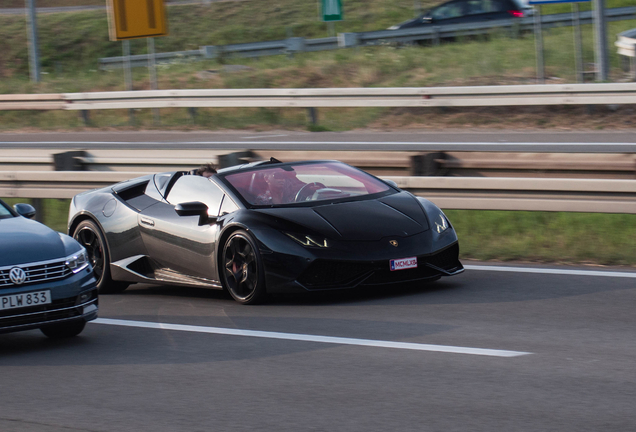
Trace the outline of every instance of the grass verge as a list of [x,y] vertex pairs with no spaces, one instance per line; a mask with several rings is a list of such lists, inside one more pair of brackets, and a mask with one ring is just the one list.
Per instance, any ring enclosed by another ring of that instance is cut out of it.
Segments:
[[[445,210],[459,236],[461,258],[468,259],[504,261],[528,261],[535,262],[627,266],[636,267],[636,249],[633,242],[636,237],[636,215],[551,212]],[[61,232],[66,232],[67,217],[70,200],[46,199],[43,202],[44,223]],[[11,198],[3,200],[12,205],[18,202],[32,202],[28,199]]]
[[449,210],[446,213],[458,233],[462,257],[483,260],[509,261],[514,260],[559,263],[636,266],[636,251],[633,240],[636,236],[636,215],[551,212],[450,210]]

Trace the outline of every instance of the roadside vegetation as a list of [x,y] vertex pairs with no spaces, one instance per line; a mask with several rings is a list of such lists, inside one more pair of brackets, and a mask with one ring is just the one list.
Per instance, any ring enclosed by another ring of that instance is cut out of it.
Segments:
[[[236,88],[443,86],[513,84],[535,83],[535,43],[532,33],[515,38],[499,31],[491,35],[432,46],[384,46],[301,54],[292,57],[276,56],[253,59],[227,58],[216,61],[189,62],[185,59],[158,68],[159,89]],[[101,10],[69,13],[41,14],[38,18],[43,76],[40,85],[29,82],[25,21],[23,16],[0,16],[0,39],[4,42],[0,54],[0,93],[46,93],[125,90],[123,70],[99,71],[99,58],[121,55],[121,43],[109,41],[106,11]],[[316,3],[284,0],[275,3],[244,0],[203,5],[172,6],[168,9],[170,36],[156,39],[157,52],[192,50],[200,46],[282,39],[290,35],[316,38],[327,36],[327,26],[318,20]],[[531,108],[497,109],[320,109],[318,130],[346,130],[364,127],[379,128],[511,127],[518,128],[633,128],[633,107],[621,107],[615,112],[602,107],[594,110],[571,107]],[[90,128],[131,128],[216,129],[248,128],[265,129],[301,129],[307,127],[306,112],[301,109],[198,109],[195,115],[185,109],[161,110],[161,125],[155,125],[149,110],[137,110],[132,126],[126,110],[91,112]],[[412,1],[349,0],[345,2],[345,21],[334,24],[337,32],[381,29],[412,17],[414,13]],[[576,83],[572,27],[545,30],[547,83]],[[75,112],[0,112],[0,130],[47,129],[71,129],[86,127]],[[593,29],[583,25],[584,59],[588,70],[593,69]],[[625,80],[617,51],[610,46],[611,81]],[[611,44],[613,35],[636,26],[636,20],[608,23],[608,38]],[[146,68],[134,68],[134,90],[150,88]],[[81,0],[40,0],[38,6],[77,5]],[[146,54],[146,40],[133,40],[132,54]],[[569,4],[542,8],[545,14],[569,11]],[[631,5],[627,0],[607,1],[607,8]],[[423,9],[440,2],[426,2]],[[86,4],[97,4],[91,0],[82,0]]]
[[608,265],[636,266],[636,248],[633,240],[636,236],[636,215],[622,214],[601,214],[554,212],[498,211],[445,210],[457,232],[460,240],[461,257],[481,260],[545,262]]

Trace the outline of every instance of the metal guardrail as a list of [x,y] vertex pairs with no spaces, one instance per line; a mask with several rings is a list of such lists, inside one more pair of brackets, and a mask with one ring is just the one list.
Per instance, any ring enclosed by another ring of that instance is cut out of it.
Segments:
[[0,110],[62,110],[66,109],[67,103],[64,98],[64,94],[4,94],[0,96]]
[[163,90],[53,94],[47,95],[0,95],[0,110],[47,110],[56,109],[73,110],[200,107],[305,107],[309,108],[328,107],[439,107],[447,106],[460,107],[495,106],[556,105],[636,104],[636,83],[602,83],[598,84],[563,84],[541,85],[452,87],[356,88],[290,89],[235,89]]
[[[636,180],[533,179],[433,177],[384,177],[396,182],[400,187],[417,195],[426,197],[444,209],[556,211],[636,214]],[[0,196],[7,197],[34,198],[70,198],[76,194],[89,189],[102,187],[124,180],[145,174],[137,172],[68,172],[14,171],[12,172],[0,172]]]
[[623,213],[636,214],[636,180],[580,179],[495,178],[453,177],[392,177],[398,186],[415,194],[429,199],[444,209],[504,210],[589,212],[596,213]]
[[[174,61],[211,59],[223,57],[257,57],[273,55],[288,55],[296,53],[329,50],[362,46],[370,46],[388,44],[401,44],[419,42],[487,34],[495,30],[514,34],[534,31],[534,17],[521,18],[439,26],[427,26],[398,30],[387,30],[353,33],[342,33],[335,37],[315,39],[305,39],[301,37],[294,37],[282,40],[215,46],[203,46],[198,50],[182,51],[156,54],[156,63],[169,63]],[[567,26],[572,25],[572,13],[542,15],[542,27],[547,28]],[[616,21],[636,18],[636,7],[606,8],[606,21]],[[124,57],[100,58],[100,69],[107,70],[123,67]],[[136,55],[130,57],[132,67],[144,67],[148,65],[148,55]],[[587,11],[580,14],[580,24],[592,24],[592,12]]]
[[179,148],[144,150],[131,148],[121,149],[102,149],[80,150],[83,144],[77,143],[74,147],[38,149],[26,149],[19,146],[3,149],[0,153],[0,171],[42,171],[69,170],[103,172],[151,172],[181,170],[190,170],[205,162],[224,164],[229,154],[249,161],[262,160],[272,157],[285,161],[304,160],[337,159],[378,176],[428,176],[574,178],[594,179],[599,178],[624,179],[636,179],[636,153],[603,154],[599,153],[539,153],[479,152],[366,151],[344,150],[314,151],[294,150],[263,150],[235,153],[237,149],[183,149]]
[[624,63],[628,63],[629,66],[624,69],[629,69],[632,81],[636,81],[636,29],[632,29],[627,31],[626,31],[619,34],[615,43],[618,54],[624,56]]
[[632,29],[623,32],[618,35],[615,45],[618,49],[618,54],[630,57],[636,57],[636,29]]

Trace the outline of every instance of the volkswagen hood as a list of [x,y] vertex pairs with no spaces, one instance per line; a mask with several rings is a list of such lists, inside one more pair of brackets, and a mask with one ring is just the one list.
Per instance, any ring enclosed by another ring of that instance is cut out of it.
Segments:
[[66,249],[63,241],[59,233],[38,222],[21,217],[11,217],[13,218],[0,219],[0,267],[23,264],[27,263],[63,259],[66,255]]

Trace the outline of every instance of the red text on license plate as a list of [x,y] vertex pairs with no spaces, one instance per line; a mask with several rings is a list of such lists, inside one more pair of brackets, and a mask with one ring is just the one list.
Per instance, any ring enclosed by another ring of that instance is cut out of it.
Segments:
[[390,270],[393,271],[413,268],[417,268],[417,257],[410,257],[406,258],[390,260]]

